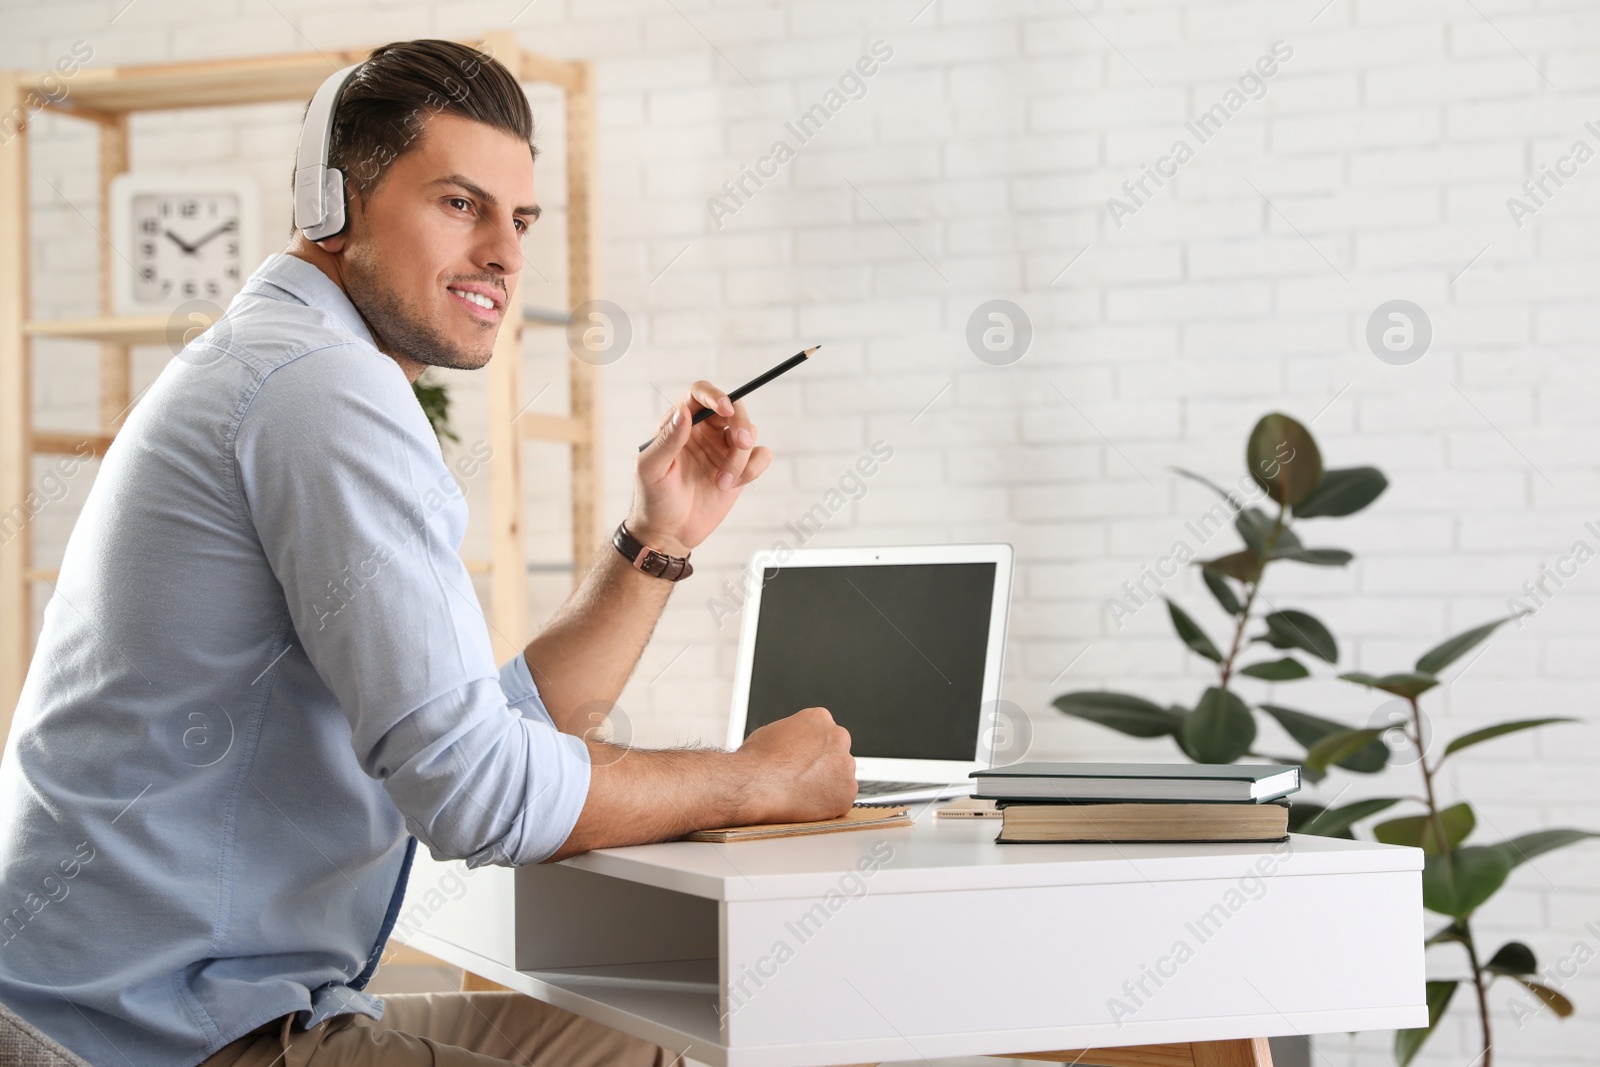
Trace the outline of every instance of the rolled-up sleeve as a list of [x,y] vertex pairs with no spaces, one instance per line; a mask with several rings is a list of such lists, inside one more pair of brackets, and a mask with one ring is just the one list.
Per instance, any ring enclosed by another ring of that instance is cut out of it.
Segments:
[[554,728],[555,724],[541,698],[525,657],[522,653],[517,653],[500,668],[500,684],[509,706],[521,713]]
[[589,786],[589,755],[581,739],[556,730],[521,653],[496,670],[485,618],[458,551],[467,524],[467,505],[404,375],[392,360],[363,345],[349,344],[320,349],[273,370],[256,392],[234,442],[241,502],[285,596],[296,639],[347,715],[355,757],[366,774],[379,780],[413,832],[437,859],[465,859],[469,866],[530,864],[545,859],[564,843],[582,810]]

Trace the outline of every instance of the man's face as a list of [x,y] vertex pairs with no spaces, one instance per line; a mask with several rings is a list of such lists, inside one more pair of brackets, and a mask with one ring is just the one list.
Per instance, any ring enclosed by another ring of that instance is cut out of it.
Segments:
[[[365,204],[350,196],[351,222],[343,257],[343,284],[350,299],[367,321],[381,349],[416,364],[462,369],[480,369],[490,360],[499,327],[506,314],[521,314],[514,297],[522,265],[521,238],[540,213],[534,199],[533,162],[527,142],[484,124],[441,111],[428,117],[414,147],[392,163]],[[467,296],[468,291],[488,298],[495,306],[486,309]]]

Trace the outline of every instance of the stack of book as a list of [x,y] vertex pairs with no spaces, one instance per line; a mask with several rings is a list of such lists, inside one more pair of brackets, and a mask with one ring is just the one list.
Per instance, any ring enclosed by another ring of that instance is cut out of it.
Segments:
[[997,842],[1117,842],[1276,842],[1288,839],[1288,795],[1300,789],[1299,765],[1194,765],[1031,762],[974,772],[974,797],[993,799],[1004,820]]

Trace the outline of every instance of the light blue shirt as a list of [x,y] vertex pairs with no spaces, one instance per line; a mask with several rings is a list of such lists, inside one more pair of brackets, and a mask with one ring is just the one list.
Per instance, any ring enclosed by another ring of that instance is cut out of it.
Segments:
[[582,739],[556,731],[520,653],[497,671],[486,624],[459,552],[469,510],[403,371],[380,351],[345,293],[312,264],[279,252],[266,259],[218,322],[173,358],[127,419],[104,460],[70,538],[0,767],[0,1000],[95,1065],[190,1066],[257,1025],[295,1011],[307,1027],[342,1012],[381,1016],[381,1002],[364,991],[399,909],[416,839],[437,857],[513,866],[544,860],[568,837],[586,799],[591,765]]

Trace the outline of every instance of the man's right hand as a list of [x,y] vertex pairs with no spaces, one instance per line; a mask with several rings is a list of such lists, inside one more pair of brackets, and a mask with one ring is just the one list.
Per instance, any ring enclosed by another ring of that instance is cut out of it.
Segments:
[[632,749],[584,739],[591,752],[591,779],[585,805],[566,841],[549,859],[562,859],[591,849],[672,839],[694,830],[761,823],[823,820],[848,812],[857,791],[849,734],[824,708],[810,708],[755,730],[736,751],[681,749]]
[[806,821],[834,818],[848,811],[857,794],[854,759],[850,753],[850,735],[845,728],[836,724],[826,708],[812,707],[753,730],[734,755],[746,764],[750,777],[752,823]]

